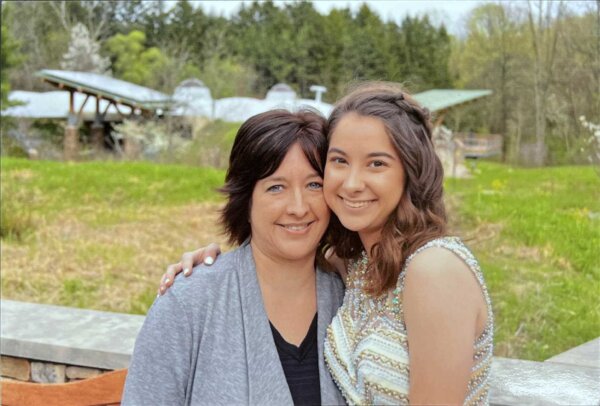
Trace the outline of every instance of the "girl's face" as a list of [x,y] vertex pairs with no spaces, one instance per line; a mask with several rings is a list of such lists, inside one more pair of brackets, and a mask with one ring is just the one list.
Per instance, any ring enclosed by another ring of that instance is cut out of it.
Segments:
[[358,232],[363,244],[367,250],[379,240],[382,228],[392,212],[397,208],[405,187],[405,173],[399,156],[382,121],[378,118],[349,113],[340,119],[330,138],[324,177],[324,196],[328,205],[338,217],[343,226],[352,231]]

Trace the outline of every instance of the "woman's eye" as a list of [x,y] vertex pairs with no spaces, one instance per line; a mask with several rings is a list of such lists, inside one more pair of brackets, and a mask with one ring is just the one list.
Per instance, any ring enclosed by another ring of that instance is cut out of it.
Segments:
[[279,192],[283,190],[283,185],[272,185],[274,186],[270,186],[267,190],[267,192]]
[[309,189],[315,190],[319,190],[323,188],[322,183],[318,182],[310,182],[308,185]]

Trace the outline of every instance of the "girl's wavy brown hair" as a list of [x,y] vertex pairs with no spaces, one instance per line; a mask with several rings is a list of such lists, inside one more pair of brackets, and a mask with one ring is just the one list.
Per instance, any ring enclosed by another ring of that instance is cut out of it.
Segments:
[[[443,170],[442,165],[434,149],[429,111],[421,106],[397,85],[377,82],[370,82],[361,85],[338,102],[328,120],[328,133],[330,138],[340,120],[348,113],[355,113],[363,116],[376,118],[382,121],[399,156],[405,173],[405,185],[390,185],[390,187],[404,187],[403,194],[395,211],[390,214],[383,228],[380,241],[372,247],[367,272],[366,292],[374,296],[379,296],[396,285],[400,273],[407,258],[421,246],[431,240],[446,235],[446,214],[443,199]],[[344,259],[358,259],[363,248],[357,233],[344,229],[337,216],[332,215],[328,244],[338,256]]]

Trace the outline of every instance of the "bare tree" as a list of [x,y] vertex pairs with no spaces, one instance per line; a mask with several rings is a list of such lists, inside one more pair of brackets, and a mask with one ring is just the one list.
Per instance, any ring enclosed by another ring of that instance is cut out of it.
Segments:
[[92,0],[77,2],[83,11],[82,15],[76,15],[70,11],[68,5],[74,3],[64,0],[62,1],[50,1],[48,4],[54,12],[63,28],[67,31],[71,30],[73,26],[79,22],[83,23],[88,29],[92,38],[96,39],[104,37],[108,28],[108,24],[111,16],[109,3],[104,1]]
[[535,3],[530,0],[528,4],[528,20],[531,37],[531,43],[533,50],[534,104],[535,110],[535,150],[532,162],[537,165],[543,165],[546,157],[546,141],[545,143],[547,103],[556,57],[557,46],[561,25],[561,20],[564,10],[564,3],[560,1],[555,3],[539,0]]

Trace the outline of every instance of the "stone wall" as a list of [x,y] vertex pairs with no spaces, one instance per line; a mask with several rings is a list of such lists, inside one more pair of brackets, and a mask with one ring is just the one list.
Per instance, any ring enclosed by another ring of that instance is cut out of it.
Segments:
[[144,316],[97,311],[6,300],[1,300],[0,304],[2,316],[0,320],[1,331],[0,342],[0,372],[3,377],[16,380],[49,383],[59,383],[88,378],[106,371],[128,367],[136,337],[144,321]]
[[46,383],[64,383],[88,378],[99,375],[109,370],[61,364],[38,361],[15,357],[1,355],[0,359],[0,372],[3,379],[9,379],[27,382]]

